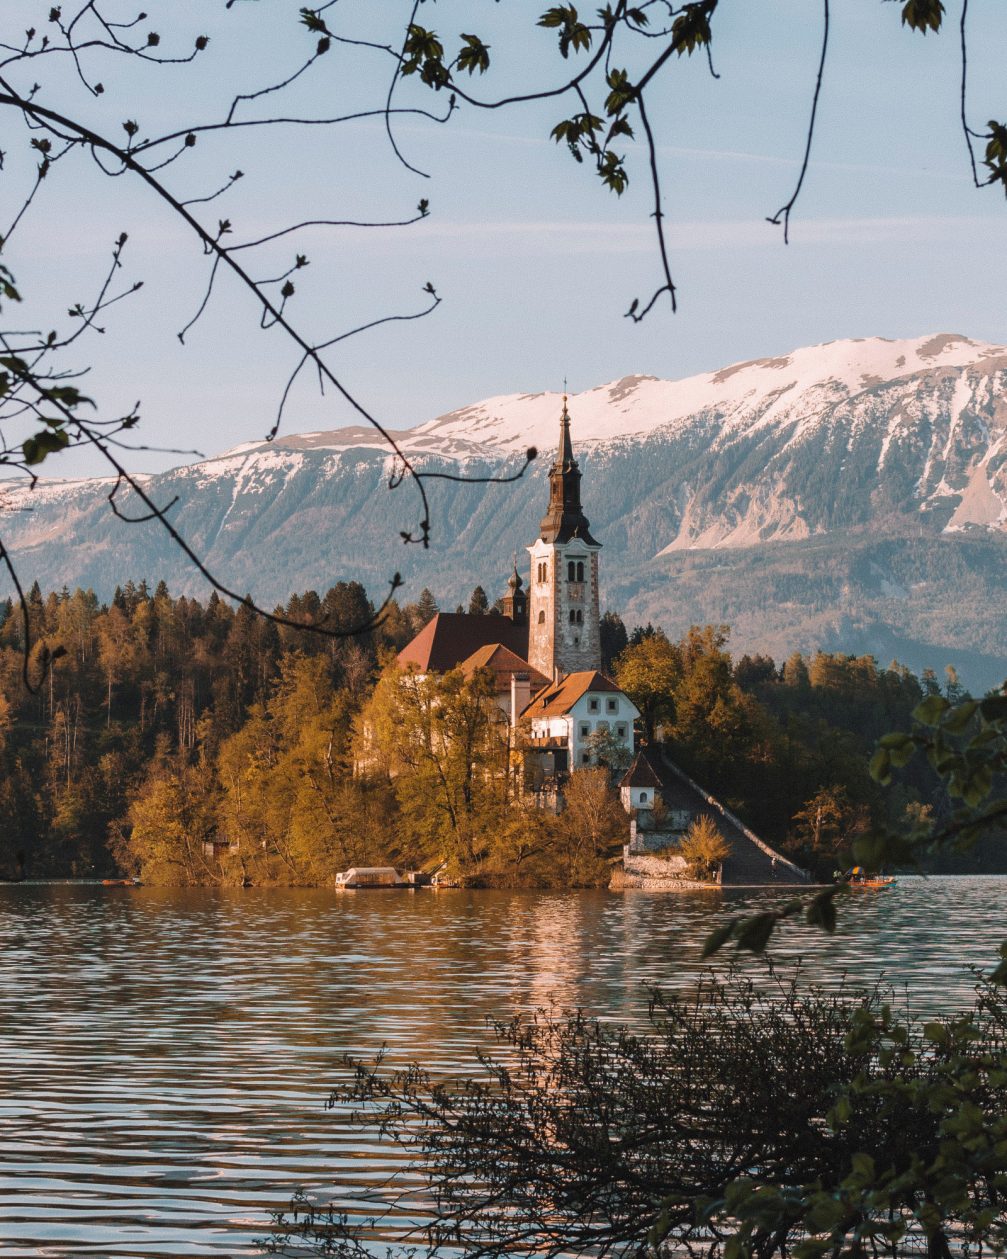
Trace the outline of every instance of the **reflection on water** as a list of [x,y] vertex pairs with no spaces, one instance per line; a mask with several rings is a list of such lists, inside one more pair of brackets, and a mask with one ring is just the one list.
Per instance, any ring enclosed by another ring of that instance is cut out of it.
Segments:
[[[375,1183],[389,1172],[385,1154],[365,1150],[323,1105],[344,1053],[372,1054],[385,1043],[396,1060],[419,1058],[440,1072],[470,1068],[475,1045],[488,1041],[485,1020],[557,1001],[609,1018],[638,1021],[645,1010],[647,985],[683,988],[696,981],[701,943],[720,912],[769,907],[773,898],[736,895],[435,893],[431,892],[336,894],[318,891],[161,891],[58,885],[0,886],[0,1251],[5,1256],[237,1256],[255,1254],[271,1208],[283,1206],[299,1185],[319,1192]],[[872,981],[883,968],[890,980],[908,983],[919,1014],[969,1003],[969,965],[989,965],[1006,924],[1007,878],[903,880],[895,891],[852,897],[835,938],[790,930],[776,951],[790,960],[801,955],[821,982]]]

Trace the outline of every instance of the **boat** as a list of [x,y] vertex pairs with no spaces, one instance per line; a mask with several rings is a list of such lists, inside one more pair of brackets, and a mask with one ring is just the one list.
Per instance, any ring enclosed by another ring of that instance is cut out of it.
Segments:
[[101,885],[107,887],[125,887],[134,888],[142,886],[139,879],[133,878],[120,878],[116,879],[105,879],[101,880]]
[[894,885],[897,881],[894,877],[877,874],[871,875],[862,867],[855,866],[840,876],[851,889],[862,890],[880,890]]
[[353,867],[346,871],[337,873],[335,877],[335,886],[337,890],[358,889],[396,888],[408,886],[394,867]]

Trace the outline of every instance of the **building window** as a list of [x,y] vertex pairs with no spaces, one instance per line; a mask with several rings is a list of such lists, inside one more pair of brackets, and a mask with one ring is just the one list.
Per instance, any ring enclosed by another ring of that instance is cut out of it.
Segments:
[[571,560],[568,564],[568,581],[573,583],[576,579],[576,568],[574,562]]
[[586,738],[590,735],[591,731],[590,723],[582,722],[579,727],[580,731],[580,738]]
[[538,624],[545,624],[546,617],[544,610],[540,610],[538,616]]
[[616,736],[621,740],[625,740],[627,736],[627,726],[623,723],[616,724]]
[[648,798],[648,794],[645,790],[640,792],[640,799],[641,803],[647,802]]
[[606,711],[609,713],[618,713],[618,703],[616,699],[610,699],[612,698],[606,700]]
[[569,615],[569,621],[572,625],[576,623],[576,614],[574,610],[570,610]]
[[579,583],[584,581],[584,561],[578,561],[576,565],[576,579]]
[[548,569],[547,562],[543,561],[538,563],[537,574],[537,579],[541,584],[547,580]]
[[587,752],[583,752],[581,757],[582,763],[586,765],[590,763],[590,754]]
[[589,713],[598,713],[600,709],[599,699],[595,698],[591,698],[589,701]]
[[583,624],[583,611],[580,609],[576,609],[576,620],[578,625]]

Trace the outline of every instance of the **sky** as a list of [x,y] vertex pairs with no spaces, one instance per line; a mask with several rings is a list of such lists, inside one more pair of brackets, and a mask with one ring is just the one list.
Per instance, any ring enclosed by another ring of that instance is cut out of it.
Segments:
[[[206,139],[161,177],[177,196],[204,197],[239,167],[245,174],[229,193],[193,209],[211,227],[227,216],[237,239],[250,239],[304,218],[408,219],[421,196],[430,201],[430,218],[409,228],[307,230],[256,254],[255,275],[279,275],[300,251],[308,257],[287,314],[308,339],[319,342],[371,321],[422,310],[429,280],[444,300],[428,319],[384,324],[333,346],[326,359],[342,382],[385,425],[403,429],[492,395],[568,388],[574,393],[638,372],[671,379],[836,338],[953,332],[1007,344],[1007,206],[1000,191],[974,189],[960,127],[957,5],[940,34],[923,37],[900,27],[898,2],[835,0],[811,166],[791,221],[790,245],[765,219],[788,199],[798,174],[821,40],[822,6],[815,0],[725,0],[715,25],[714,80],[703,58],[674,59],[654,88],[649,110],[657,133],[678,314],[662,300],[640,326],[623,317],[633,297],[646,299],[659,278],[643,149],[626,145],[631,188],[619,199],[548,137],[570,107],[554,100],[492,112],[462,107],[445,127],[411,116],[394,125],[399,149],[427,178],[397,160],[379,118],[329,128],[257,127]],[[3,252],[25,297],[17,326],[50,328],[95,289],[119,231],[130,233],[121,279],[144,288],[106,313],[103,334],[79,342],[73,366],[90,367],[84,388],[109,415],[141,401],[141,442],[210,455],[266,435],[297,354],[279,331],[260,331],[258,310],[237,284],[221,283],[183,346],[176,336],[201,303],[209,268],[197,242],[146,189],[79,159],[55,168]],[[210,35],[209,49],[190,67],[139,67],[114,57],[97,61],[106,92],[93,100],[64,64],[39,61],[9,72],[20,88],[41,83],[38,97],[115,136],[128,117],[147,135],[224,117],[236,92],[265,87],[295,70],[315,41],[297,21],[301,0],[154,0],[139,30],[157,30],[163,51],[190,47],[195,34]],[[534,27],[542,0],[440,0],[420,6],[420,19],[454,43],[461,31],[477,31],[493,46],[494,70],[475,90],[488,95],[555,82],[561,73],[552,33]],[[389,85],[389,60],[360,47],[336,47],[282,95],[238,106],[238,117],[325,116],[382,107]],[[1007,35],[1001,0],[972,0],[969,112],[975,126],[1007,111],[998,91]],[[340,33],[396,41],[412,6],[404,0],[342,0],[325,15]],[[330,430],[360,420],[348,405],[305,375],[291,391],[282,431]],[[5,223],[30,181],[35,159],[19,121],[9,114],[2,134]],[[43,22],[49,3],[3,0],[7,32]],[[155,471],[196,457],[145,450],[129,457],[132,469]],[[396,88],[396,105],[438,108],[443,102],[413,83]],[[86,475],[101,471],[95,459],[77,454],[51,465],[53,474]],[[108,14],[132,19],[137,5],[105,0]]]

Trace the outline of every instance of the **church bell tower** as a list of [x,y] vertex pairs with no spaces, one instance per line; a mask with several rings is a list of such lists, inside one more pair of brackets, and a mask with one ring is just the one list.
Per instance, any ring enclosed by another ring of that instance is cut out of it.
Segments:
[[598,573],[599,544],[590,534],[589,523],[582,510],[580,496],[581,473],[573,455],[567,399],[564,395],[557,455],[549,473],[550,498],[547,512],[541,523],[539,538],[528,548],[532,562],[528,604],[529,626],[529,664],[554,681],[572,672],[601,669]]

